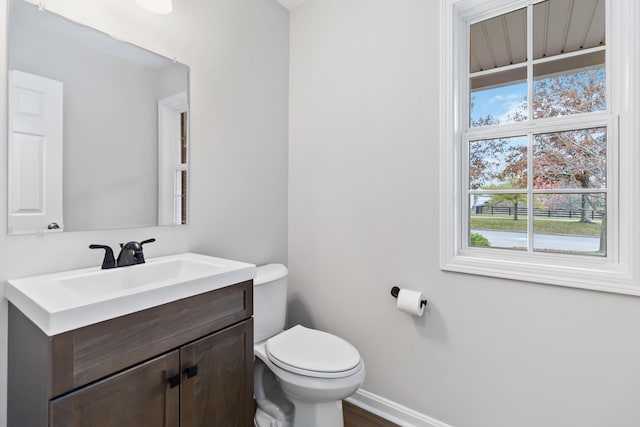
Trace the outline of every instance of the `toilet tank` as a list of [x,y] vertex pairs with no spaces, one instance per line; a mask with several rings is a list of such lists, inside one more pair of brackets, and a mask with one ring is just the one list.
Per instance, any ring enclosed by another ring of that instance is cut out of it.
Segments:
[[254,342],[259,342],[271,337],[283,330],[285,326],[285,322],[287,299],[287,280],[288,270],[283,264],[269,264],[257,267],[257,272],[254,282],[254,293],[253,297],[254,313]]

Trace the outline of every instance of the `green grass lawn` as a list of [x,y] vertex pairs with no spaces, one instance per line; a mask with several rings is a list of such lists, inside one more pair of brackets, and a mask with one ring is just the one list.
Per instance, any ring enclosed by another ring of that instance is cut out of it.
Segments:
[[[553,218],[549,218],[540,219],[536,218],[534,221],[534,229],[536,233],[547,234],[579,235],[586,236],[600,236],[601,226],[600,221],[595,221],[591,224],[581,223],[575,219]],[[495,230],[525,232],[527,231],[527,222],[526,218],[519,218],[516,222],[513,217],[505,216],[480,216],[472,215],[470,221],[470,228],[481,230]]]

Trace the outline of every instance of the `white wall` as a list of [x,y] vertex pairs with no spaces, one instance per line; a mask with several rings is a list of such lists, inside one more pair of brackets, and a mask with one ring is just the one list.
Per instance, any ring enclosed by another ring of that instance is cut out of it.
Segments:
[[[301,322],[339,334],[358,346],[367,364],[366,390],[457,427],[611,426],[624,427],[640,426],[640,298],[442,272],[438,268],[439,110],[439,2],[435,0],[312,0],[292,11],[290,19],[290,82],[289,211],[290,323]],[[423,318],[414,318],[396,310],[388,290],[395,284],[424,291],[430,302]]]
[[[94,0],[90,2],[71,0],[50,0],[45,2],[48,9],[169,57],[174,57],[191,67],[191,213],[189,226],[53,234],[44,236],[9,236],[0,231],[0,284],[6,279],[100,264],[102,254],[87,248],[90,243],[104,243],[116,246],[118,242],[156,237],[158,242],[144,247],[148,257],[180,252],[187,250],[257,263],[287,262],[287,116],[288,13],[273,0],[194,0],[174,2],[174,12],[169,15],[154,15],[138,8],[130,0]],[[0,311],[0,425],[6,424],[6,301]],[[6,173],[0,173],[0,230],[6,230]],[[0,69],[6,82],[6,30],[0,32]],[[6,135],[6,104],[0,102],[0,134]],[[0,22],[6,26],[6,0],[0,3]],[[0,165],[6,165],[6,148],[0,151]],[[6,83],[0,86],[0,99],[6,99]]]

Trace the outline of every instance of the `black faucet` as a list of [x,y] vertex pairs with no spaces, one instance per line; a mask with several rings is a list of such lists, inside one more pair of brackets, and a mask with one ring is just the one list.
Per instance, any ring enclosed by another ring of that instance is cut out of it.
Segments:
[[145,244],[155,242],[155,237],[141,242],[132,241],[122,244],[120,244],[121,250],[118,256],[117,260],[115,260],[113,251],[110,246],[93,244],[88,247],[91,249],[105,249],[105,254],[101,269],[107,269],[127,266],[145,263],[142,246]]
[[142,246],[145,244],[155,242],[154,238],[153,238],[139,242],[131,241],[120,245],[121,249],[117,259],[117,267],[121,267],[126,266],[145,263]]

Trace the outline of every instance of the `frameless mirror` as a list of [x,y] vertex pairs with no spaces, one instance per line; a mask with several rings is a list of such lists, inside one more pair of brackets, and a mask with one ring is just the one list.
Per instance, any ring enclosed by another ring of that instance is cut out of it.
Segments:
[[187,223],[188,133],[189,67],[67,19],[22,0],[11,0],[9,4],[8,65],[9,74],[8,131],[8,233],[15,234],[73,231],[183,224]]

